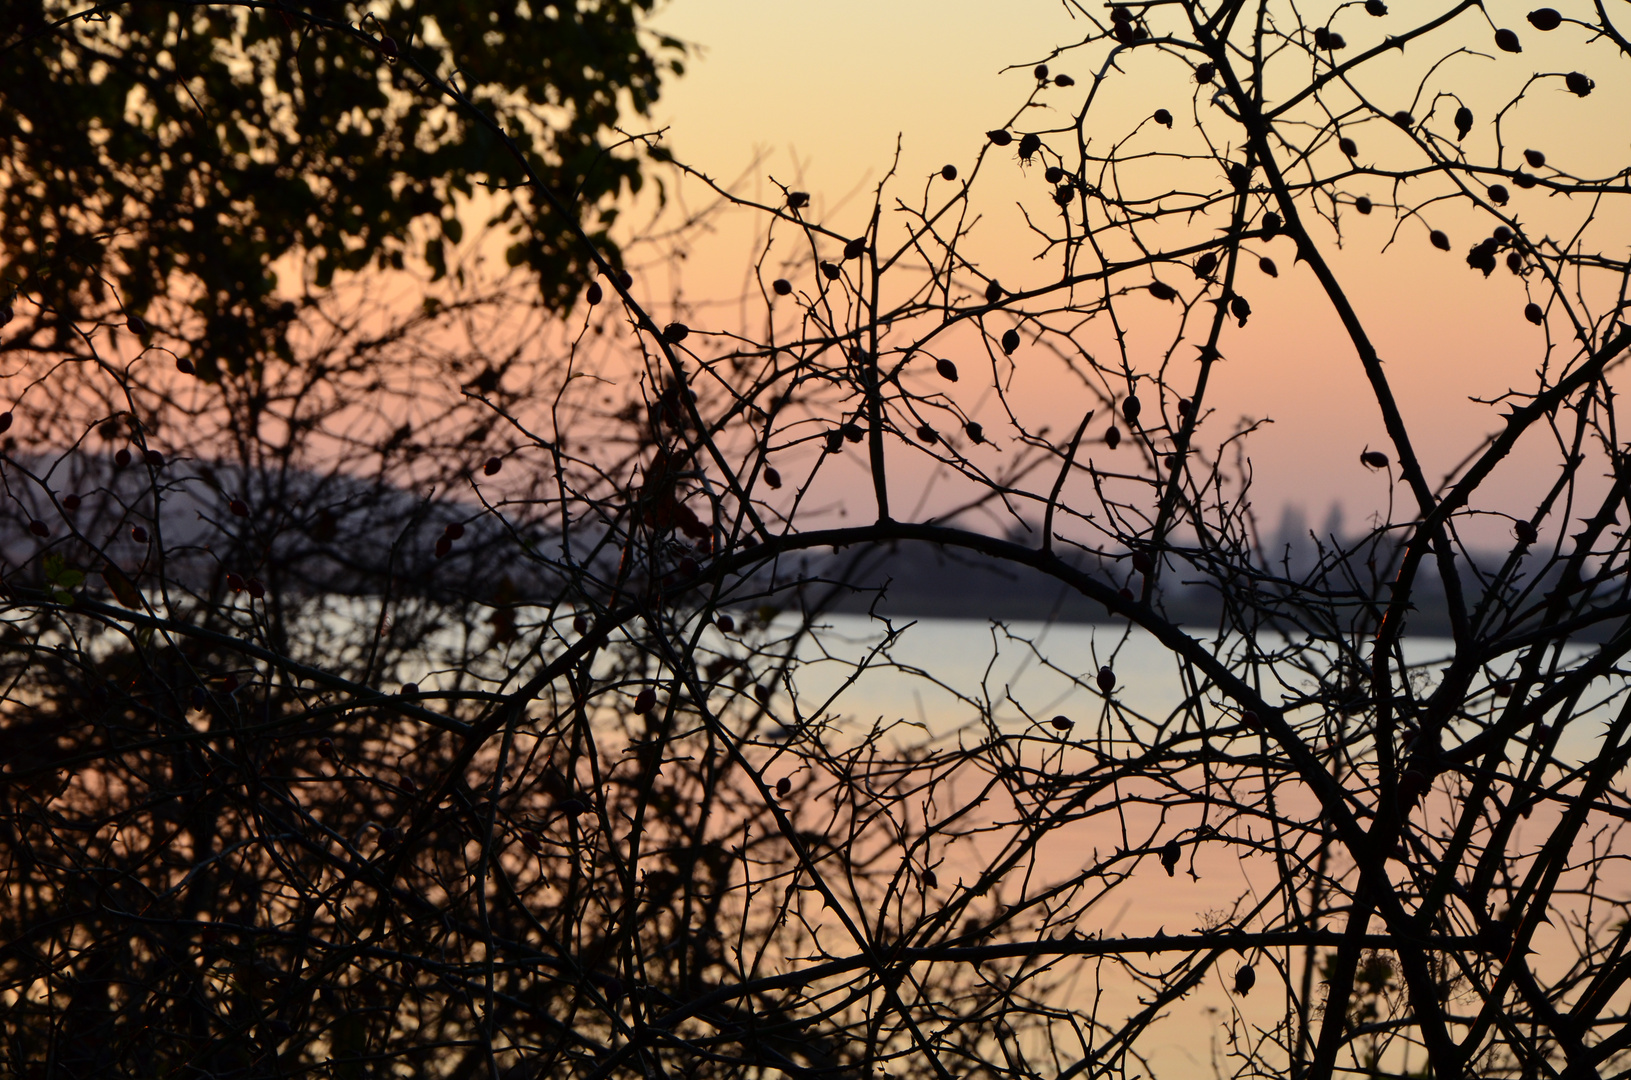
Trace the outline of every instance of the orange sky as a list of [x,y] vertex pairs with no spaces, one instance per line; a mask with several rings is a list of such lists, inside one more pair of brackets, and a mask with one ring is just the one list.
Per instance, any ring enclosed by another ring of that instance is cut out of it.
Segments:
[[[966,173],[985,141],[983,131],[1007,123],[1033,84],[1028,68],[1088,29],[1060,3],[992,4],[919,0],[833,0],[817,8],[784,0],[675,0],[655,21],[660,28],[703,47],[684,77],[670,84],[656,116],[676,154],[718,179],[773,200],[769,177],[812,192],[815,218],[850,235],[864,227],[872,190],[901,139],[899,198],[921,198],[925,176],[950,161]],[[1329,228],[1320,237],[1376,338],[1431,479],[1442,475],[1496,425],[1490,409],[1465,400],[1532,381],[1544,334],[1523,320],[1524,289],[1503,267],[1487,281],[1464,264],[1465,251],[1495,223],[1440,205],[1423,220],[1346,214],[1341,252]],[[1283,270],[1277,280],[1248,268],[1238,284],[1255,308],[1251,324],[1224,337],[1226,364],[1209,400],[1218,411],[1201,445],[1215,444],[1239,416],[1271,417],[1275,423],[1253,439],[1258,504],[1274,522],[1283,501],[1303,504],[1317,522],[1333,500],[1344,502],[1350,524],[1385,506],[1387,479],[1362,468],[1356,458],[1365,445],[1385,448],[1386,438],[1355,358],[1308,271],[1293,267],[1291,244],[1283,239],[1267,248]],[[1433,89],[1452,89],[1488,117],[1534,72],[1591,67],[1608,76],[1613,56],[1561,31],[1543,36],[1523,24],[1523,4],[1490,4],[1495,23],[1521,28],[1527,50],[1519,58],[1497,53],[1476,11],[1377,71],[1363,85],[1380,101],[1426,114]],[[1608,171],[1623,152],[1631,89],[1600,76],[1597,93],[1584,102],[1563,91],[1557,80],[1536,85],[1505,123],[1507,164],[1522,147],[1544,144],[1551,162],[1580,175]],[[1151,55],[1133,62],[1096,105],[1087,132],[1098,141],[1121,138],[1156,106],[1170,107],[1177,119],[1172,133],[1149,125],[1138,146],[1158,149],[1195,139],[1191,82],[1176,59]],[[1058,271],[1030,262],[1035,248],[1014,205],[1023,194],[1034,207],[1039,179],[1008,158],[988,161],[980,178],[978,254],[1006,283],[1039,284]],[[680,287],[690,303],[738,294],[753,252],[746,221],[696,246]],[[1075,89],[1047,91],[1047,108],[1030,114],[1015,129],[1063,124],[1083,99],[1097,47],[1056,56],[1050,66],[1078,77]],[[1081,408],[1049,368],[1019,383],[1019,395],[1038,421],[1073,427]],[[1498,473],[1483,505],[1518,512],[1543,480],[1534,454]],[[1567,235],[1586,207],[1519,191],[1520,214]],[[1405,3],[1386,19],[1371,20],[1352,8],[1337,23],[1358,50],[1405,24]],[[1363,147],[1360,159],[1400,161],[1402,136],[1373,123],[1354,129]],[[1134,348],[1154,349],[1168,329],[1153,302]],[[1413,100],[1427,65],[1463,41],[1483,53],[1452,58]],[[1468,141],[1480,161],[1494,162],[1493,127],[1484,124]],[[1427,224],[1450,232],[1454,247],[1446,254],[1426,244]],[[1386,202],[1387,182],[1371,177],[1349,187]],[[1222,139],[1235,133],[1209,115]]]

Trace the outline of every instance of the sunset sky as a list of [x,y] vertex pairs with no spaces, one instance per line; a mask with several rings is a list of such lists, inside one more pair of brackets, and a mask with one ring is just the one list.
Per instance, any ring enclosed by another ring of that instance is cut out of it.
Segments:
[[[901,139],[898,198],[921,199],[926,177],[948,161],[966,172],[985,143],[984,131],[1008,123],[1034,84],[1029,67],[1041,60],[1078,78],[1077,87],[1043,94],[1049,109],[1024,116],[1014,130],[1065,125],[1080,106],[1102,48],[1053,53],[1085,36],[1088,27],[1063,4],[837,0],[819,10],[785,1],[675,0],[656,19],[657,26],[700,47],[685,76],[670,84],[655,118],[678,156],[739,190],[775,201],[768,177],[813,192],[816,218],[842,232],[864,227],[871,194]],[[1523,319],[1524,287],[1502,267],[1488,281],[1465,264],[1465,251],[1496,224],[1459,208],[1432,206],[1421,219],[1391,214],[1387,180],[1370,176],[1345,186],[1377,200],[1375,215],[1344,214],[1342,248],[1329,227],[1317,234],[1375,338],[1431,479],[1439,479],[1499,425],[1491,407],[1466,400],[1532,384],[1546,335]],[[1388,479],[1359,465],[1365,446],[1391,450],[1357,361],[1311,274],[1293,264],[1293,247],[1283,237],[1266,248],[1282,269],[1276,280],[1247,267],[1238,283],[1255,310],[1251,323],[1224,336],[1225,363],[1208,398],[1217,411],[1200,443],[1215,444],[1238,417],[1269,417],[1274,423],[1252,439],[1258,506],[1273,524],[1283,503],[1301,504],[1316,523],[1339,501],[1351,526],[1386,506]],[[1513,57],[1494,50],[1484,16],[1471,11],[1361,83],[1379,102],[1427,115],[1434,90],[1451,90],[1489,118],[1535,73],[1608,67],[1610,54],[1580,46],[1581,35],[1536,33],[1523,20],[1524,4],[1489,4],[1493,21],[1522,30],[1526,52]],[[1545,146],[1550,164],[1579,175],[1602,174],[1624,150],[1631,89],[1604,79],[1590,100],[1574,98],[1554,79],[1534,84],[1503,124],[1506,168],[1524,147]],[[1195,106],[1223,141],[1237,134],[1210,109],[1179,61],[1151,53],[1107,84],[1087,123],[1091,138],[1119,140],[1159,105],[1175,113],[1173,132],[1146,123],[1139,148],[1196,147]],[[976,206],[985,216],[975,235],[985,258],[1023,286],[1043,283],[1058,270],[1030,262],[1036,247],[1014,205],[1027,190],[1033,206],[1040,181],[1010,155],[984,167]],[[747,234],[725,231],[688,263],[684,286],[687,301],[738,294],[752,256]],[[1480,506],[1523,512],[1547,474],[1534,464],[1555,460],[1537,435],[1522,460],[1502,467]],[[1590,209],[1536,191],[1515,193],[1518,216],[1567,237]],[[1352,4],[1334,21],[1357,51],[1404,26],[1410,13],[1402,2],[1386,19],[1371,19]],[[1372,122],[1355,128],[1363,163],[1418,164],[1398,133]],[[1080,415],[1049,374],[1018,390],[1057,427],[1073,426]],[[1475,161],[1495,163],[1494,125],[1483,123],[1466,143]],[[1609,208],[1587,240],[1624,245]],[[1155,349],[1165,331],[1159,304],[1148,308],[1145,348]],[[1464,44],[1478,52],[1453,56],[1417,91],[1430,64]],[[1428,225],[1452,236],[1449,253],[1427,244]]]

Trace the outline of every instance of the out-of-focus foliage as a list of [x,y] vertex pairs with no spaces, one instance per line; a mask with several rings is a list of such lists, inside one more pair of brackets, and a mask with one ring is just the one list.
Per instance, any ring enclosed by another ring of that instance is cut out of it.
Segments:
[[15,0],[0,6],[0,288],[38,300],[17,313],[32,316],[39,345],[61,349],[90,320],[138,318],[182,342],[206,375],[224,365],[238,370],[269,350],[287,357],[291,282],[326,287],[338,274],[421,259],[439,277],[464,230],[460,207],[495,216],[508,228],[510,261],[534,270],[548,304],[565,309],[592,266],[569,221],[518,193],[523,178],[515,159],[488,128],[422,94],[426,73],[448,79],[499,123],[560,197],[575,204],[600,244],[615,215],[614,196],[640,186],[639,164],[607,138],[625,109],[642,114],[656,101],[664,72],[681,70],[682,46],[640,27],[652,0],[471,3],[455,0],[361,4],[313,3],[271,8],[145,3],[92,8],[62,0]]

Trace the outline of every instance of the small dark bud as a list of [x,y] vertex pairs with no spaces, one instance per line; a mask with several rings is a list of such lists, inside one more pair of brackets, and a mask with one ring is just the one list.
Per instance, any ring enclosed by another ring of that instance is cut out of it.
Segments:
[[438,539],[434,547],[434,551],[435,557],[439,559],[444,558],[452,551],[452,541],[445,535]]
[[590,621],[587,614],[579,613],[574,616],[572,625],[575,633],[581,636],[589,631],[590,627]]
[[1228,169],[1228,175],[1233,185],[1237,188],[1245,187],[1249,182],[1251,175],[1251,171],[1244,163],[1231,163]]
[[377,42],[378,51],[392,64],[396,61],[399,55],[398,43],[390,35],[382,35]]
[[1454,122],[1457,132],[1458,141],[1464,139],[1470,131],[1474,124],[1474,115],[1468,106],[1460,106],[1454,116]]
[[63,508],[71,512],[77,510],[81,504],[81,498],[76,494],[70,494],[62,499],[62,504]]
[[163,468],[165,464],[165,460],[164,455],[160,451],[153,449],[149,449],[144,452],[144,459],[149,466],[155,469]]
[[1523,260],[1521,255],[1517,252],[1510,252],[1506,258],[1506,265],[1513,274],[1521,274],[1523,269]]
[[1053,196],[1053,200],[1061,207],[1068,207],[1075,197],[1075,192],[1071,185],[1067,184],[1063,184],[1054,191]]
[[1510,241],[1513,236],[1512,230],[1506,226],[1502,225],[1497,227],[1492,234],[1492,240],[1499,244],[1504,244]]
[[1176,408],[1179,415],[1183,417],[1189,417],[1193,410],[1193,402],[1188,399],[1179,399]]
[[231,572],[227,572],[224,579],[226,586],[235,593],[243,592],[245,586],[244,580],[238,574]]
[[827,453],[837,453],[842,451],[844,447],[844,438],[842,432],[836,428],[828,431],[825,436],[825,444]]
[[[416,699],[420,692],[420,688],[417,683],[409,681],[403,684],[400,691],[401,696],[408,699]],[[412,781],[408,778],[404,777],[404,786],[412,785]]]
[[1135,571],[1143,575],[1148,575],[1154,570],[1154,562],[1147,553],[1142,551],[1134,551],[1131,557],[1132,565]]
[[625,270],[619,270],[616,275],[619,285],[625,290],[632,288],[633,282],[632,274]]
[[767,684],[759,684],[754,687],[753,694],[756,700],[762,705],[767,705],[771,699],[773,694],[772,688]]

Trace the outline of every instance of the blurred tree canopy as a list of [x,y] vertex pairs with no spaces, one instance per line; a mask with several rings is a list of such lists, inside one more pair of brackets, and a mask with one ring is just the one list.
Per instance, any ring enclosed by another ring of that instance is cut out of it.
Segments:
[[424,74],[446,78],[499,123],[560,196],[578,203],[588,231],[602,244],[616,213],[613,197],[640,187],[639,164],[608,138],[624,109],[644,115],[658,97],[664,72],[681,73],[684,45],[641,28],[653,0],[570,0],[473,4],[457,0],[389,0],[364,6],[320,1],[266,7],[152,2],[82,8],[62,0],[0,1],[0,289],[16,307],[22,337],[39,347],[63,346],[87,320],[128,320],[139,334],[159,329],[206,374],[243,367],[267,350],[287,356],[291,280],[323,289],[337,274],[422,258],[434,278],[448,272],[448,246],[463,238],[462,204],[510,231],[509,262],[535,272],[547,304],[564,310],[592,268],[571,223],[518,197],[520,169],[495,135],[446,102],[426,108]]

